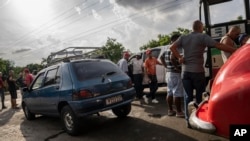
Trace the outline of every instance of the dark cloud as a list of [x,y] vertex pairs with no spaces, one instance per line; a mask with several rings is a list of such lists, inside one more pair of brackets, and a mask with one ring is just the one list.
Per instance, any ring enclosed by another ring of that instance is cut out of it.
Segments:
[[32,50],[30,49],[18,49],[20,50],[16,50],[11,53],[14,54],[30,51],[28,50]]
[[132,8],[136,10],[139,10],[152,7],[163,3],[168,3],[177,1],[176,2],[181,1],[179,0],[115,0],[117,4],[118,4],[124,7],[128,7]]

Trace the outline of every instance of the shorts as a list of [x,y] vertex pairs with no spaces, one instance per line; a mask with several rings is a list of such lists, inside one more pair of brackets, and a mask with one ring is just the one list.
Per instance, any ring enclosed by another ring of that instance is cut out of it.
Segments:
[[167,92],[168,96],[181,97],[185,96],[184,95],[184,90],[181,77],[181,73],[167,72],[166,83],[167,81]]
[[17,91],[15,90],[9,90],[11,97],[11,99],[17,99]]

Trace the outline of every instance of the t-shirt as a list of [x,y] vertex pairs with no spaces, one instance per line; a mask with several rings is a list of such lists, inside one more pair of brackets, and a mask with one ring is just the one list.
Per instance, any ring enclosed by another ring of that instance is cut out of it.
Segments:
[[[175,70],[175,66],[173,65],[171,61],[171,57],[172,53],[170,49],[170,47],[169,45],[166,49],[166,51],[164,53],[164,58],[167,66],[166,67],[166,71],[169,72],[177,72]],[[178,52],[182,55],[182,50],[179,48],[177,48]],[[181,64],[178,63],[177,66],[178,66],[179,70],[181,70]],[[176,61],[178,62],[178,60]]]
[[123,58],[120,60],[119,61],[117,64],[122,71],[126,73],[128,72],[128,67],[127,60]]
[[133,74],[140,74],[144,71],[142,71],[143,63],[142,59],[140,59],[138,60],[137,58],[133,58],[131,61],[131,63],[133,67]]
[[0,89],[3,89],[4,87],[4,83],[1,77],[0,78]]
[[33,76],[30,74],[26,74],[25,77],[25,82],[26,86],[29,86],[33,80]]
[[176,42],[177,46],[183,48],[183,52],[184,62],[182,65],[182,71],[191,72],[204,72],[204,66],[203,68],[204,61],[203,54],[206,47],[210,47],[215,46],[216,42],[216,41],[206,34],[195,32],[193,32],[187,35],[183,35],[179,38],[178,38]]
[[147,74],[152,75],[156,75],[156,64],[159,64],[159,61],[154,57],[150,58],[147,58],[145,61],[145,66],[147,73]]

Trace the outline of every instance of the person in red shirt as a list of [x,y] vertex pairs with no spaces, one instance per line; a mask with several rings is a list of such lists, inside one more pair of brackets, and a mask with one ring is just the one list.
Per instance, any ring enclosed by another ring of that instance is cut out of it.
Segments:
[[148,98],[151,98],[152,99],[152,103],[158,103],[158,100],[156,100],[155,95],[156,92],[158,88],[156,72],[156,66],[157,64],[161,65],[163,64],[159,62],[156,58],[152,56],[152,51],[147,49],[146,54],[148,57],[145,61],[145,67],[146,73],[149,79],[149,83],[150,93],[143,96],[145,103],[148,103]]
[[24,69],[24,85],[25,83],[26,87],[29,87],[32,81],[33,81],[33,77],[29,70],[30,69],[25,68],[27,69]]

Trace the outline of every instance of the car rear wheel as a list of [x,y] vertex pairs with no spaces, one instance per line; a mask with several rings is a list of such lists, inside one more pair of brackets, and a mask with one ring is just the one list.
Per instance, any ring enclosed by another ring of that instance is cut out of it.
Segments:
[[25,105],[27,104],[23,104],[23,109],[25,116],[27,120],[34,120],[35,118],[35,114],[30,112],[27,106]]
[[130,113],[131,109],[131,103],[125,105],[123,105],[112,109],[112,111],[117,117],[121,118],[125,117]]
[[63,123],[64,128],[69,135],[78,135],[79,133],[79,129],[80,125],[79,124],[79,120],[75,115],[71,108],[68,106],[64,106],[61,112],[61,119]]

